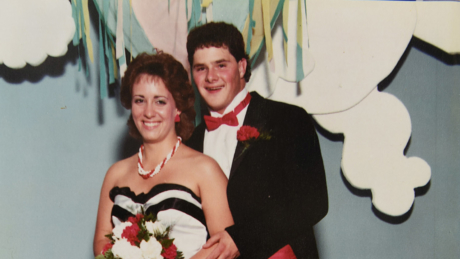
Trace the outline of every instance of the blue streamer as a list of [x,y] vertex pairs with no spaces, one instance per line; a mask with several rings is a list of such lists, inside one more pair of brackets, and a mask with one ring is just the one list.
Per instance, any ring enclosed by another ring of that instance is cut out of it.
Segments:
[[[108,61],[109,71],[109,84],[111,84],[115,83],[114,68],[112,53],[112,49],[111,46],[113,46],[113,41],[109,42],[107,38],[111,38],[108,28],[106,25],[106,22],[103,21],[105,26],[104,27],[105,53]],[[108,15],[110,1],[104,1],[103,9],[104,15]]]
[[302,47],[298,44],[296,44],[297,48],[296,69],[296,81],[299,82],[303,79],[305,78],[303,67],[303,51]]
[[191,17],[188,23],[188,30],[189,32],[194,28],[199,26],[203,24],[201,23],[203,22],[199,21],[201,14],[202,9],[200,0],[193,0],[192,7]]
[[256,24],[254,20],[253,19],[254,1],[255,0],[249,0],[249,21],[248,32],[247,43],[247,47],[246,51],[249,56],[251,49],[252,31]]
[[102,21],[100,18],[99,23],[99,54],[100,74],[100,98],[103,99],[108,97],[107,88],[107,79],[105,63],[104,52],[104,39],[102,35]]

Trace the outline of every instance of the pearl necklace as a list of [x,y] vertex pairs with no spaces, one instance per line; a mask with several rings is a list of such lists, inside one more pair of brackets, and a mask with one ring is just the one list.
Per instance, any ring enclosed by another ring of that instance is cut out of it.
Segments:
[[154,170],[149,171],[145,171],[142,164],[142,157],[143,155],[144,145],[141,145],[138,155],[138,171],[141,176],[145,179],[147,179],[150,177],[152,177],[160,172],[160,171],[171,158],[175,153],[177,149],[180,145],[182,140],[181,137],[177,137],[178,140],[177,140],[176,144],[171,151],[160,164],[157,165]]

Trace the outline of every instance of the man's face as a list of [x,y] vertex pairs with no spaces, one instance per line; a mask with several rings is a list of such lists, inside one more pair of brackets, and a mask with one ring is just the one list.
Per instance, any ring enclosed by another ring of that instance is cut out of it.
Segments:
[[219,48],[213,47],[197,49],[194,53],[192,71],[195,83],[201,95],[211,110],[222,114],[234,98],[245,86],[244,73],[245,75],[247,60],[241,59],[238,63],[226,47]]

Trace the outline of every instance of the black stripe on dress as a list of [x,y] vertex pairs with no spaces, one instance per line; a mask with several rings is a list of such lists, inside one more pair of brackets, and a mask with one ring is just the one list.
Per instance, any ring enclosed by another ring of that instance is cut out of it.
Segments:
[[119,187],[117,186],[112,189],[109,194],[111,200],[114,202],[117,195],[120,194],[129,198],[137,203],[144,204],[150,199],[158,194],[166,191],[175,190],[183,191],[188,193],[197,201],[201,204],[201,198],[199,197],[192,191],[188,188],[178,184],[166,183],[164,184],[160,184],[153,186],[149,192],[145,193],[141,193],[138,195],[131,191],[130,187]]
[[[160,211],[164,211],[170,209],[174,209],[182,212],[194,218],[200,222],[206,227],[206,222],[204,214],[202,210],[195,205],[187,201],[177,198],[169,198],[162,201],[157,204],[149,206],[144,213],[148,214],[151,213],[156,216]],[[129,217],[134,216],[133,214],[120,206],[115,204],[112,209],[112,215],[118,218],[121,222],[127,221]]]

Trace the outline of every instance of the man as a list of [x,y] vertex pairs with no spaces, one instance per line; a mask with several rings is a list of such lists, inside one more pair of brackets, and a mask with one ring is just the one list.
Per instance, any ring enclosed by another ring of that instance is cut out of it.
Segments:
[[310,116],[302,108],[265,99],[255,92],[249,93],[245,87],[251,75],[250,68],[241,33],[232,25],[221,23],[209,23],[191,31],[187,40],[187,50],[194,80],[202,98],[206,104],[210,114],[205,116],[205,121],[198,126],[187,144],[193,148],[215,158],[229,179],[227,190],[229,204],[235,223],[224,231],[213,236],[204,247],[209,247],[215,243],[219,243],[208,258],[251,258],[261,258],[266,259],[276,254],[273,258],[291,258],[294,254],[298,258],[318,258],[313,226],[327,214],[328,206],[326,183],[323,164],[316,132]]

